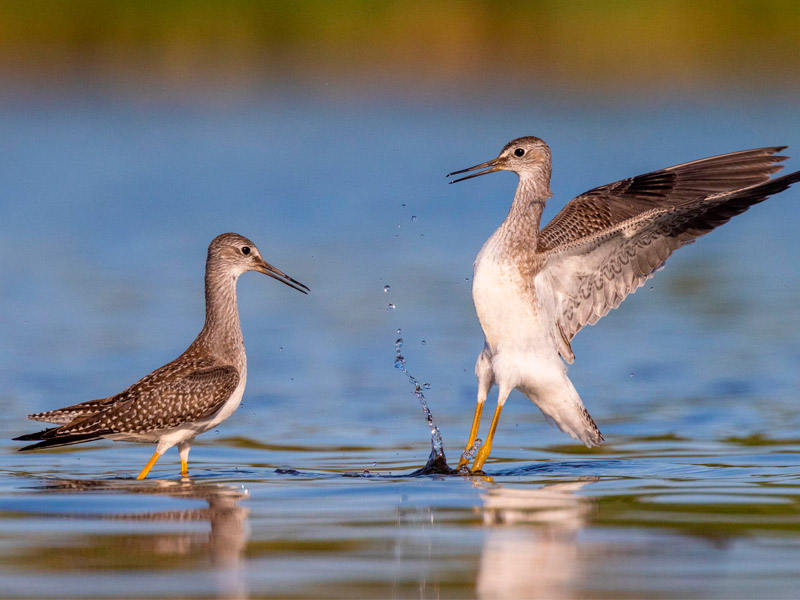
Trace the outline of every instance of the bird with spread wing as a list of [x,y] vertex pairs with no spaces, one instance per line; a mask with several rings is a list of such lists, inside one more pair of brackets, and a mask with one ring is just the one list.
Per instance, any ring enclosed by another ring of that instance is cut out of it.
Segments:
[[505,220],[481,249],[474,263],[473,302],[486,340],[475,367],[478,383],[477,403],[469,438],[458,468],[465,467],[473,452],[484,404],[493,385],[498,385],[498,401],[487,438],[475,456],[472,471],[480,470],[489,456],[503,405],[512,390],[519,389],[560,429],[590,447],[604,440],[569,379],[564,362],[573,363],[572,339],[586,324],[592,325],[618,305],[658,270],[675,250],[690,243],[758,203],[800,181],[800,171],[770,179],[786,158],[777,154],[786,147],[768,147],[731,153],[681,164],[592,189],[571,200],[550,223],[540,230],[540,221],[546,201],[550,198],[551,152],[547,144],[537,137],[522,137],[509,142],[493,160],[448,175],[471,173],[450,183],[502,170],[517,173],[519,181],[512,206]]

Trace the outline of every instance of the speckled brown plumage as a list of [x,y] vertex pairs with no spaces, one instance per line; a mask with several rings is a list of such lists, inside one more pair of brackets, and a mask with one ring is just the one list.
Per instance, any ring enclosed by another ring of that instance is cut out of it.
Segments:
[[238,368],[231,364],[220,364],[219,359],[204,356],[202,350],[193,344],[183,355],[153,372],[117,395],[52,411],[28,415],[33,420],[55,423],[64,422],[63,426],[35,434],[27,439],[39,439],[44,441],[25,449],[71,443],[72,435],[82,437],[91,434],[100,437],[116,434],[151,434],[161,429],[172,428],[190,421],[196,421],[214,414],[230,396],[240,381]]
[[47,447],[81,443],[105,437],[130,441],[158,442],[158,455],[176,443],[180,446],[184,461],[194,436],[216,425],[234,411],[243,391],[246,378],[246,358],[236,302],[236,281],[243,272],[254,270],[264,273],[304,293],[308,288],[266,263],[252,242],[236,233],[221,234],[210,243],[206,265],[206,319],[203,329],[186,351],[174,360],[149,374],[122,392],[112,396],[50,411],[28,415],[32,419],[61,425],[14,439],[38,442],[19,449],[24,451]]
[[686,204],[696,204],[711,195],[737,190],[766,181],[770,175],[783,167],[779,163],[788,157],[774,155],[787,147],[780,146],[737,152],[690,162],[626,179],[592,189],[571,200],[541,231],[538,237],[537,252],[543,252],[572,243],[655,209]]

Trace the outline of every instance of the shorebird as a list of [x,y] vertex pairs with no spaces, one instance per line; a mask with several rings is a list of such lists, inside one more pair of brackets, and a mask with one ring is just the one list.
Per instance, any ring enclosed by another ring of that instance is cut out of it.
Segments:
[[693,161],[594,188],[573,199],[540,231],[542,208],[550,197],[551,153],[547,144],[537,137],[522,137],[508,143],[495,159],[448,175],[471,174],[449,182],[455,182],[502,170],[517,173],[519,181],[510,211],[501,225],[482,247],[474,263],[473,301],[486,341],[474,367],[478,381],[477,403],[469,438],[458,468],[465,468],[475,445],[483,406],[494,383],[498,385],[498,401],[485,443],[478,450],[471,470],[479,471],[489,456],[503,405],[511,391],[517,388],[539,408],[547,420],[590,448],[604,439],[567,376],[566,364],[575,360],[570,341],[586,324],[594,324],[652,276],[675,250],[690,243],[758,203],[800,181],[800,171],[770,179],[787,157],[775,155],[786,146],[747,150]]
[[82,443],[104,438],[114,440],[157,443],[157,450],[136,479],[144,479],[161,455],[174,445],[178,446],[181,463],[181,476],[188,476],[188,456],[191,444],[196,436],[217,426],[238,408],[245,388],[247,368],[236,298],[236,283],[239,276],[248,271],[263,273],[305,294],[309,289],[265,261],[254,244],[246,238],[234,233],[224,233],[209,244],[205,275],[206,320],[201,332],[184,353],[116,395],[50,411],[28,415],[30,419],[61,425],[14,439],[22,441],[38,441],[19,450],[24,451]]

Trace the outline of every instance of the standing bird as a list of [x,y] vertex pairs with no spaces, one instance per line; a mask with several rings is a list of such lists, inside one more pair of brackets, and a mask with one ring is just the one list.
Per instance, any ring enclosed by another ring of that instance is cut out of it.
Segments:
[[196,436],[215,427],[230,416],[239,406],[246,384],[246,358],[237,306],[236,283],[239,276],[248,271],[261,272],[305,294],[309,289],[266,262],[254,244],[246,238],[234,233],[225,233],[215,238],[208,247],[205,280],[206,315],[204,327],[186,351],[173,361],[154,371],[119,394],[50,411],[29,415],[30,419],[61,425],[14,439],[38,442],[24,447],[20,451],[82,443],[104,438],[114,440],[157,443],[157,450],[137,478],[144,479],[159,457],[172,446],[178,445],[182,476],[187,476],[190,445]]
[[551,153],[547,144],[537,137],[522,137],[509,142],[493,160],[448,175],[475,172],[450,183],[502,170],[514,172],[520,179],[510,211],[502,224],[483,246],[474,263],[473,300],[486,341],[475,366],[478,383],[477,404],[467,446],[458,467],[466,466],[477,436],[483,405],[493,384],[498,385],[498,401],[487,438],[475,457],[473,471],[480,470],[488,457],[504,403],[512,389],[521,390],[558,428],[590,447],[604,440],[569,379],[563,361],[574,362],[570,341],[586,324],[594,324],[660,269],[674,250],[690,243],[758,203],[800,181],[800,171],[770,179],[787,157],[775,155],[786,147],[772,147],[742,151],[689,162],[595,188],[571,200],[545,228],[538,229],[546,201],[550,197]]

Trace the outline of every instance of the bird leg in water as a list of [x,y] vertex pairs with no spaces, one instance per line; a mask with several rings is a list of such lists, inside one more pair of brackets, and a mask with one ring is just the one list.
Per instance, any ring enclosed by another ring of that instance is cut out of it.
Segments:
[[193,439],[183,442],[181,442],[178,446],[181,464],[181,477],[188,477],[188,459],[189,451],[191,446],[190,443]]
[[474,472],[481,470],[491,451],[492,444],[502,409],[511,390],[505,390],[501,389],[498,398],[498,402],[485,443],[481,447],[477,454],[471,470]]
[[466,465],[474,451],[473,449],[478,432],[480,422],[483,408],[485,401],[485,397],[483,400],[479,399],[476,406],[472,425],[467,444],[464,451],[461,456],[457,469],[460,469]]
[[155,452],[149,461],[137,477],[137,480],[143,480],[147,475],[151,469],[156,463],[160,456],[159,452]]

